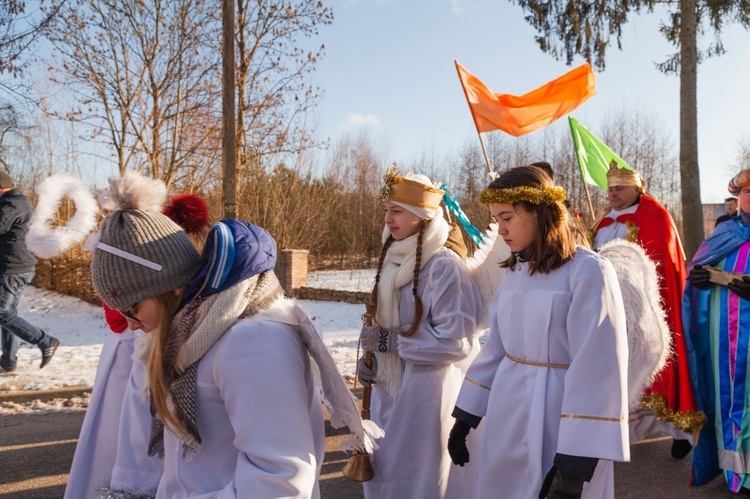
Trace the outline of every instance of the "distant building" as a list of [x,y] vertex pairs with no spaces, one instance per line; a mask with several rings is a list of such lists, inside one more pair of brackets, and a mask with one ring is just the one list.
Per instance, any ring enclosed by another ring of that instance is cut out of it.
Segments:
[[722,203],[702,204],[703,210],[704,237],[707,237],[711,235],[715,228],[716,219],[720,216],[726,214],[724,202],[720,202]]

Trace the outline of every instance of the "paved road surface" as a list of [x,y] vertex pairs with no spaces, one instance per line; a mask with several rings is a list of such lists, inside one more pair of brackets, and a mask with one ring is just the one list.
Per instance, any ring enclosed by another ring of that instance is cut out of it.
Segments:
[[[77,438],[83,418],[83,412],[0,416],[0,498],[11,499],[42,499],[62,497]],[[631,464],[616,464],[616,499],[652,498],[657,499],[725,499],[738,497],[728,492],[721,477],[703,488],[691,488],[687,485],[689,474],[689,460],[677,461],[669,457],[670,441],[666,439],[656,439],[633,446]],[[344,437],[339,431],[327,428],[327,448],[321,479],[321,494],[324,499],[353,499],[362,498],[361,486],[342,477],[340,471],[346,461],[346,455],[338,450],[338,442]]]

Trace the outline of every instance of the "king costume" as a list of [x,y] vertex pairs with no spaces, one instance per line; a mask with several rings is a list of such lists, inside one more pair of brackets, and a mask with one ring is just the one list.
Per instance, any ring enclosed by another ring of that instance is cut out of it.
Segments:
[[[678,439],[692,441],[706,419],[698,410],[691,383],[681,313],[681,301],[687,275],[684,262],[685,257],[674,221],[665,208],[649,195],[641,193],[637,203],[622,210],[609,210],[595,227],[593,241],[596,250],[613,239],[623,239],[638,244],[655,264],[660,283],[661,304],[666,314],[667,323],[672,333],[672,343],[673,353],[650,387],[646,389],[642,399],[641,410],[629,414],[631,442],[637,442],[656,432],[663,431]],[[620,169],[615,166],[607,173],[609,187],[620,185],[633,186],[644,192],[642,179],[636,170]]]
[[[739,296],[725,286],[713,285],[703,291],[688,281],[683,300],[683,313],[693,385],[700,409],[707,415],[708,423],[703,428],[693,455],[691,485],[697,486],[706,484],[723,471],[730,490],[736,492],[750,487],[750,386],[748,375],[750,364],[748,353],[750,346],[750,301]],[[711,266],[729,272],[750,274],[750,220],[742,221],[749,216],[740,211],[740,215],[719,225],[710,237],[703,241],[690,265],[691,270],[696,266]],[[739,194],[741,187],[750,185],[750,170],[745,170],[733,179],[729,190],[734,195]]]

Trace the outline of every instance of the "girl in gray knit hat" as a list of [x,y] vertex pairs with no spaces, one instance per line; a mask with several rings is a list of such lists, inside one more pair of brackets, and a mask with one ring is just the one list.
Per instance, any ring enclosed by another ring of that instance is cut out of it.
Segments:
[[309,320],[291,300],[286,300],[275,276],[276,243],[265,230],[242,221],[225,220],[216,224],[210,232],[201,257],[182,229],[160,212],[166,191],[164,185],[131,172],[112,182],[107,206],[114,211],[101,223],[100,238],[95,244],[91,273],[94,286],[106,304],[127,318],[130,328],[145,330],[149,339],[139,353],[146,361],[153,414],[148,453],[164,456],[164,472],[157,491],[102,490],[104,497],[319,497],[318,479],[324,453],[324,430],[321,406],[310,361],[317,363],[326,397],[333,405],[332,422],[349,425],[362,447],[373,450],[354,403],[332,360]]

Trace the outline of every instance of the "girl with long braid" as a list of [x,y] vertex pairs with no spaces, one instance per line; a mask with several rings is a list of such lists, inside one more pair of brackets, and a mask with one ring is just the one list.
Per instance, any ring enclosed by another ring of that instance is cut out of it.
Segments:
[[478,288],[470,277],[460,257],[446,246],[451,228],[443,217],[440,205],[443,194],[427,177],[411,173],[401,178],[393,168],[386,173],[382,196],[385,224],[382,249],[372,299],[376,306],[375,326],[364,326],[360,338],[362,349],[374,353],[371,369],[360,359],[357,377],[366,386],[375,381],[372,396],[371,417],[385,432],[378,451],[371,457],[375,478],[363,485],[366,498],[427,498],[466,497],[466,487],[471,485],[467,469],[452,467],[446,446],[451,423],[451,414],[465,370],[479,348],[475,333],[482,305]]

